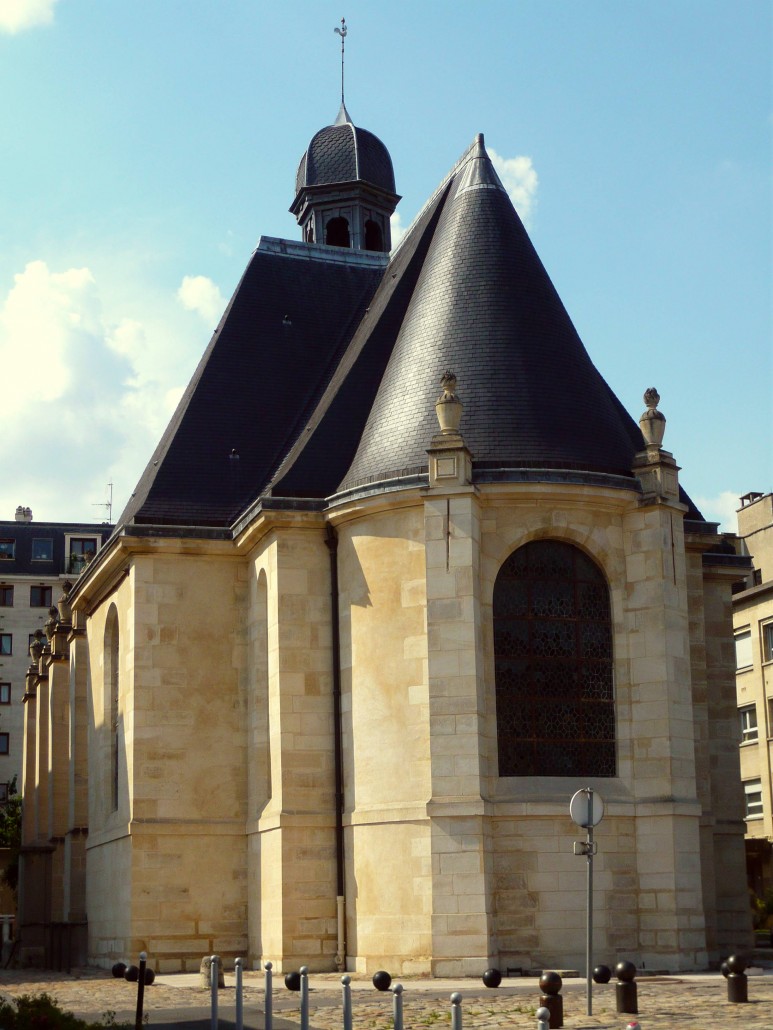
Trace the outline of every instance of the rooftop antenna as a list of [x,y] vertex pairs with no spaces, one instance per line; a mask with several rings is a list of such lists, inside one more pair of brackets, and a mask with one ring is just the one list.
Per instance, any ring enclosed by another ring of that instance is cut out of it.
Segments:
[[107,523],[112,523],[113,484],[112,481],[107,484],[108,488],[108,500],[105,502],[92,502],[92,506],[100,507],[106,509],[107,517]]
[[341,103],[344,107],[344,62],[345,40],[348,31],[346,25],[345,20],[342,16],[340,28],[336,27],[333,31],[341,37]]

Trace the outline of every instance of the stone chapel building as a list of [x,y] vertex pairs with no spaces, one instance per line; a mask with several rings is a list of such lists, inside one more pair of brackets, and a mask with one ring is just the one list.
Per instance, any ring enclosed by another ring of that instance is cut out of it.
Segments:
[[749,941],[730,605],[739,563],[678,485],[678,464],[661,445],[664,421],[653,389],[637,425],[592,363],[478,137],[441,183],[392,254],[389,220],[398,200],[390,155],[377,137],[353,124],[343,104],[336,122],[315,134],[299,163],[293,205],[303,242],[262,237],[179,405],[111,538],[61,602],[59,623],[27,676],[21,936],[28,957],[63,949],[102,966],[145,950],[157,970],[191,969],[206,952],[287,969],[479,975],[486,968],[580,967],[584,953],[586,862],[574,855],[569,799],[584,786],[602,794],[606,816],[596,829],[596,956],[677,970],[701,968]]

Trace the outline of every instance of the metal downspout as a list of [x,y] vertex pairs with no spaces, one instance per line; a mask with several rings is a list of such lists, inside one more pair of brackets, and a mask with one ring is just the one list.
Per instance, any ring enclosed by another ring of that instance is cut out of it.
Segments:
[[327,522],[325,543],[329,550],[331,589],[331,623],[332,645],[334,738],[335,784],[335,803],[336,871],[337,895],[337,947],[335,960],[338,971],[345,970],[346,954],[345,907],[345,893],[344,870],[345,866],[343,816],[344,803],[341,710],[340,629],[338,571],[337,560],[338,536],[331,524]]

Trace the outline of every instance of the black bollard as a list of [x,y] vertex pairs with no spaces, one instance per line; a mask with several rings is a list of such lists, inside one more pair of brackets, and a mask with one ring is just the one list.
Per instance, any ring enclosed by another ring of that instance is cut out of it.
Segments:
[[135,1021],[135,1030],[142,1030],[143,1024],[143,1012],[144,990],[146,979],[147,956],[145,952],[141,952],[139,958],[137,999]]
[[605,965],[599,965],[594,968],[592,976],[595,983],[600,984],[608,984],[611,978],[611,969]]
[[615,972],[617,977],[616,990],[616,1009],[618,1013],[638,1014],[637,986],[634,979],[636,972],[636,967],[631,961],[623,960],[616,965]]
[[372,976],[372,983],[377,990],[384,992],[389,990],[392,980],[391,975],[386,970],[379,970]]
[[500,986],[502,979],[501,972],[497,969],[492,967],[485,971],[482,976],[482,980],[485,986],[493,989]]
[[748,979],[745,973],[746,963],[743,957],[736,955],[732,955],[727,960],[726,964],[728,969],[727,978],[727,996],[728,1002],[737,1003],[748,1003]]
[[553,971],[545,971],[540,978],[539,985],[542,992],[540,999],[540,1005],[547,1009],[550,1014],[549,1026],[550,1030],[557,1030],[563,1026],[563,1000],[560,994],[562,979],[558,973]]

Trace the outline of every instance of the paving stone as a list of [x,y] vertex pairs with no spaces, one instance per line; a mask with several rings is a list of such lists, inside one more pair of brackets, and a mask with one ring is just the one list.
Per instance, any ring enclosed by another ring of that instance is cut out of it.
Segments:
[[[770,1029],[773,1025],[773,972],[748,977],[749,1004],[727,1003],[726,981],[719,974],[672,977],[649,977],[638,981],[638,1018],[643,1030],[728,1030],[732,1027]],[[479,980],[438,980],[404,977],[404,1024],[414,1030],[450,1023],[450,996],[455,989],[461,993],[464,1030],[489,1030],[500,1027],[534,1029],[540,992],[535,978],[506,978],[500,988],[488,991]],[[0,970],[0,994],[7,997],[46,992],[79,1017],[95,1020],[111,1010],[118,1021],[134,1020],[137,987],[102,970],[80,969],[70,975],[32,970]],[[150,1027],[186,1026],[190,1029],[209,1026],[210,992],[198,987],[198,974],[161,975],[144,992]],[[614,983],[594,986],[593,1016],[586,1016],[585,981],[575,979],[563,982],[564,1026],[569,1030],[623,1030],[632,1017],[616,1013]],[[374,991],[369,977],[352,975],[352,999],[355,1028],[363,1030],[390,1030],[392,1022],[392,994]],[[324,974],[310,977],[310,1024],[313,1030],[338,1030],[342,1027],[340,975]],[[259,972],[244,973],[244,1028],[262,1027],[263,977]],[[277,975],[273,1001],[276,1030],[290,1030],[299,1024],[299,996],[286,991]],[[233,973],[226,972],[226,988],[219,993],[220,1030],[233,1026],[234,994]]]

